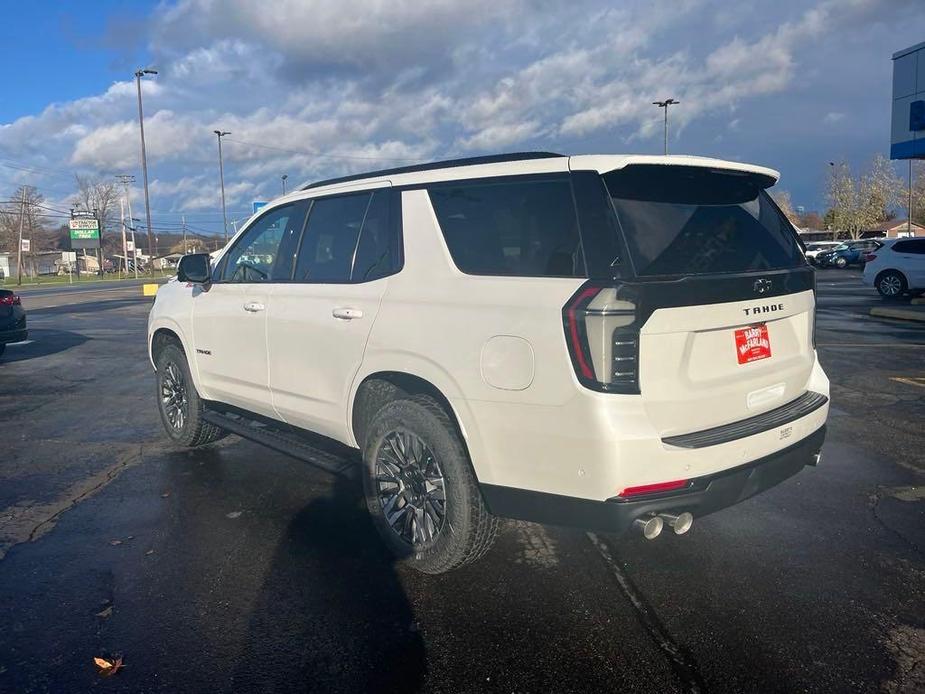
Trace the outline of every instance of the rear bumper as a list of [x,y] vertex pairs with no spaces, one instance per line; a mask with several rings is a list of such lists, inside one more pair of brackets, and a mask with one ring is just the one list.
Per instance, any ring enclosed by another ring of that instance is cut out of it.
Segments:
[[23,329],[3,331],[0,331],[0,344],[3,344],[19,342],[26,340],[28,336],[28,330],[24,328]]
[[804,466],[815,463],[815,455],[820,451],[825,438],[826,428],[822,426],[804,439],[789,447],[744,465],[692,479],[690,486],[680,491],[625,500],[618,498],[598,501],[486,484],[481,485],[483,495],[491,512],[499,516],[541,523],[618,533],[625,532],[636,518],[662,512],[671,513],[690,512],[697,518],[741,502],[776,485],[800,471]]

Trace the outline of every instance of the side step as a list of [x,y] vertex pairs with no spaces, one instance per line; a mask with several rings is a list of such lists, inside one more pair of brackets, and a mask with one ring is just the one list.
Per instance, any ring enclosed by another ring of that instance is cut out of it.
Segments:
[[303,435],[294,428],[279,428],[260,419],[252,418],[240,414],[207,409],[203,414],[203,419],[224,430],[309,463],[329,473],[352,479],[358,479],[361,461],[357,451],[332,441],[323,441],[308,432]]

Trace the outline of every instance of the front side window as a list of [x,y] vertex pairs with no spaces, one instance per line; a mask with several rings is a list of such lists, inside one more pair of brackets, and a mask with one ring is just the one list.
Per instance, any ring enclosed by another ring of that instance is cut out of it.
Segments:
[[766,177],[742,172],[695,167],[652,165],[631,165],[603,176],[637,274],[643,276],[667,276],[758,271],[796,267],[806,263],[792,227],[764,190],[772,181]]
[[224,267],[222,278],[224,282],[245,283],[254,283],[288,281],[291,274],[294,251],[301,233],[305,210],[304,202],[283,206],[270,211],[253,223],[230,251],[223,262]]
[[578,222],[569,178],[561,176],[511,179],[486,179],[456,182],[431,186],[428,191],[448,248],[455,264],[463,273],[480,275],[547,277],[584,277],[585,269],[579,235]]

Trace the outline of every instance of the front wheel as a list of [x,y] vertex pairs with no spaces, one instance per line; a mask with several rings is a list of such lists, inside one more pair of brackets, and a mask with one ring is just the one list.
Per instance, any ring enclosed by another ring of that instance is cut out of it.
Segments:
[[907,287],[905,279],[902,274],[894,270],[890,270],[880,274],[876,281],[876,288],[882,297],[888,299],[893,299],[898,297],[905,291]]
[[843,257],[840,257],[836,259],[835,264],[837,268],[842,269],[846,268],[848,264],[847,259]]
[[183,446],[194,447],[213,442],[227,436],[226,432],[203,419],[204,405],[196,390],[192,380],[185,353],[176,344],[168,344],[159,351],[155,357],[158,406],[160,416],[166,432],[173,441]]
[[364,454],[364,489],[368,509],[382,538],[396,556],[424,573],[437,574],[453,570],[478,559],[492,546],[500,521],[490,514],[482,499],[468,456],[459,434],[447,415],[435,400],[427,396],[416,396],[387,403],[375,415],[368,429]]

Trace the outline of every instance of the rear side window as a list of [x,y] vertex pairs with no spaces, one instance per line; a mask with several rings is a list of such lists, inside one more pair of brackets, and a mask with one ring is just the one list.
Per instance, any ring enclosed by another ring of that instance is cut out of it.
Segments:
[[352,264],[361,228],[372,197],[370,192],[359,193],[315,200],[312,206],[297,258],[294,279],[297,282],[334,283],[350,281]]
[[396,217],[400,214],[400,210],[392,208],[398,206],[393,191],[386,189],[374,191],[365,216],[356,250],[351,278],[353,282],[367,282],[384,277],[396,271],[400,262],[399,253],[399,241],[397,234],[398,225]]
[[921,240],[908,240],[896,242],[892,247],[893,251],[898,253],[915,254],[925,254],[925,239]]
[[469,180],[431,186],[428,191],[448,248],[455,264],[464,273],[478,275],[546,277],[585,277],[585,269],[571,184],[568,176],[537,176],[528,177]]
[[773,181],[760,175],[693,167],[650,165],[634,165],[603,175],[637,275],[646,276],[666,276],[757,271],[796,267],[806,263],[792,227],[764,190]]

